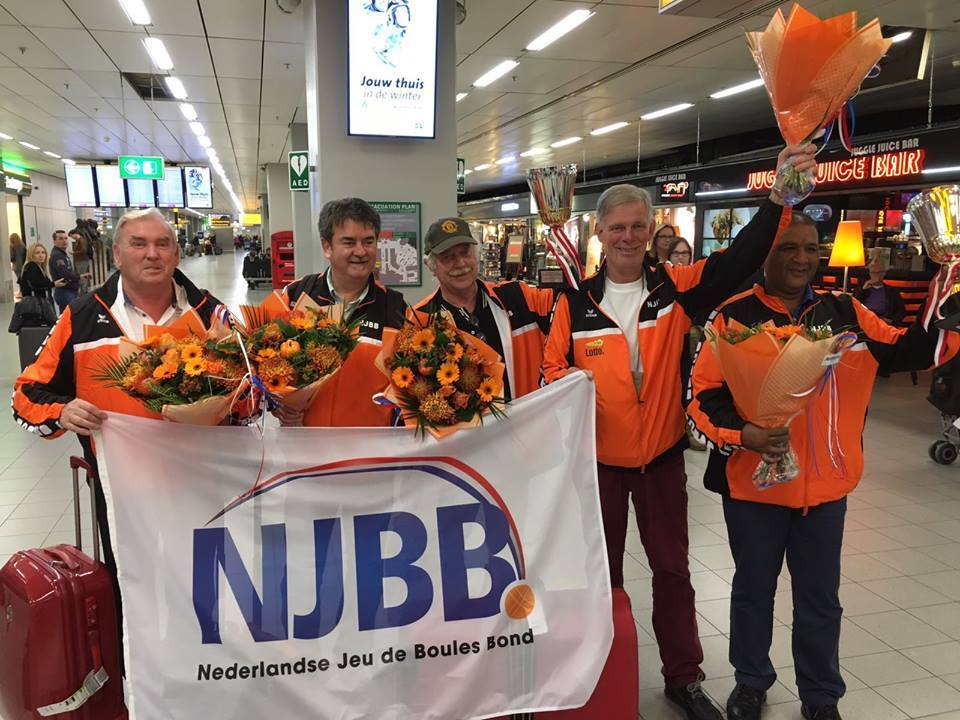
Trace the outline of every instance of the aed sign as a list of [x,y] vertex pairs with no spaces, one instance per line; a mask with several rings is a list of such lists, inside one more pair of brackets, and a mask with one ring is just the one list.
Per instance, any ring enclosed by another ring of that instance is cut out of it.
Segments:
[[288,160],[290,183],[290,189],[296,191],[305,191],[310,189],[309,164],[307,151],[292,151],[288,153]]

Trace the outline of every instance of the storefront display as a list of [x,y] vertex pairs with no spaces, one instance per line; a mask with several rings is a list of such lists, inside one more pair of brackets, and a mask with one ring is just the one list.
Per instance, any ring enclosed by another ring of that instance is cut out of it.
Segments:
[[759,206],[712,209],[704,211],[703,215],[700,256],[705,257],[717,250],[724,249],[729,246],[730,241],[736,238],[742,228],[746,226],[756,213]]

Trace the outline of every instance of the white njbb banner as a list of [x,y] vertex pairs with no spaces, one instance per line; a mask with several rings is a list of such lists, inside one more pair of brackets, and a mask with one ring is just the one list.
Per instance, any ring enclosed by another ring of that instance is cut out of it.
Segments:
[[263,445],[255,428],[197,427],[111,414],[96,441],[108,504],[123,596],[126,663],[131,716],[142,720],[304,718],[466,719],[579,706],[587,701],[603,668],[612,641],[611,595],[596,482],[593,385],[578,373],[509,405],[508,418],[438,440],[421,440],[405,429],[290,428],[267,430]]

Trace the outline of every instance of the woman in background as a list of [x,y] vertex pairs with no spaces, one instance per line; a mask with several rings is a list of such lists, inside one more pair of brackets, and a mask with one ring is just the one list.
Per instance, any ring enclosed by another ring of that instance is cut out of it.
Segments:
[[667,260],[674,265],[690,265],[692,262],[692,248],[687,240],[682,237],[674,237],[670,242],[667,249]]
[[19,282],[19,280],[26,259],[27,254],[25,245],[18,233],[13,233],[9,235],[10,251],[10,257],[12,268]]
[[651,240],[651,246],[648,252],[649,256],[656,262],[664,262],[668,260],[670,242],[676,237],[676,229],[671,225],[665,224],[656,229]]
[[47,266],[48,258],[46,247],[39,243],[34,243],[26,253],[26,261],[23,265],[20,277],[20,284],[21,292],[24,297],[31,296],[43,298],[52,298],[52,291],[54,287],[61,287],[66,282],[63,278],[55,281],[50,279]]

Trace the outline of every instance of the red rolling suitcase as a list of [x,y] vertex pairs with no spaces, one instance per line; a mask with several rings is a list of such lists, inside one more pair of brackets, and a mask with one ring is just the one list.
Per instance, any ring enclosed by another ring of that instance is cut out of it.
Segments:
[[0,571],[0,717],[4,720],[31,720],[52,716],[66,720],[126,720],[127,714],[123,700],[115,603],[111,581],[106,570],[99,560],[99,540],[94,508],[94,560],[80,550],[79,469],[86,469],[89,483],[91,468],[82,458],[71,457],[74,485],[74,506],[77,546],[63,545],[42,549],[24,550],[13,555]]

